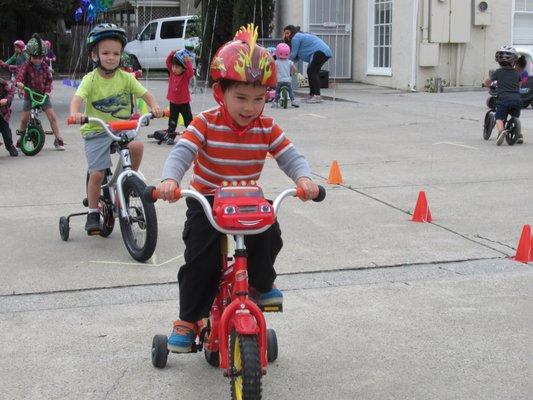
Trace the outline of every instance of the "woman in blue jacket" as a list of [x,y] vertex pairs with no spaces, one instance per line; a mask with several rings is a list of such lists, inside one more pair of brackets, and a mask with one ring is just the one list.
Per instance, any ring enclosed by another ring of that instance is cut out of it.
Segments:
[[295,62],[301,60],[308,63],[307,73],[310,89],[309,99],[305,100],[309,103],[314,103],[321,102],[319,72],[326,61],[333,56],[329,46],[317,36],[313,34],[300,32],[298,27],[291,25],[284,27],[284,39],[291,47],[290,59]]

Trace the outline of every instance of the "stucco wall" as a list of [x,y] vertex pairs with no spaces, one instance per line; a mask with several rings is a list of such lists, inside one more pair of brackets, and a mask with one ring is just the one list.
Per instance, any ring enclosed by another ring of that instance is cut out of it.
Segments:
[[[510,42],[511,38],[512,4],[511,0],[493,0],[491,4],[492,8],[492,23],[486,27],[471,26],[470,42],[465,44],[440,44],[439,53],[439,67],[420,67],[416,64],[416,90],[423,90],[428,78],[440,77],[453,85],[477,86],[481,84],[488,70],[498,67],[494,62],[494,52],[501,46]],[[368,0],[354,0],[352,70],[353,80],[383,86],[405,89],[409,89],[412,78],[413,24],[413,0],[407,1],[398,0],[393,2],[392,63],[392,76],[367,75],[368,12]],[[305,0],[279,1],[279,16],[277,20],[276,33],[279,38],[282,34],[283,26],[290,24],[304,26],[304,8]],[[419,44],[422,40],[423,10],[423,0],[419,0],[416,47],[418,61]],[[456,83],[456,72],[460,78]],[[457,59],[457,48],[459,55]]]
[[[439,53],[439,67],[417,67],[417,73],[416,86],[417,90],[423,90],[427,79],[438,76],[453,85],[479,86],[488,70],[497,67],[493,60],[495,51],[501,46],[510,42],[511,34],[512,4],[506,0],[495,1],[491,3],[493,8],[491,25],[485,27],[471,26],[470,42],[465,44],[440,44]],[[353,40],[354,46],[353,75],[355,80],[368,83],[404,89],[409,89],[412,73],[412,2],[393,2],[392,77],[387,77],[367,75],[368,6],[368,0],[355,0],[354,7],[354,33]],[[417,56],[419,43],[422,41],[421,28],[423,21],[423,0],[419,3],[417,38]],[[456,74],[458,70],[458,79],[456,83]],[[459,54],[457,58],[457,49]]]

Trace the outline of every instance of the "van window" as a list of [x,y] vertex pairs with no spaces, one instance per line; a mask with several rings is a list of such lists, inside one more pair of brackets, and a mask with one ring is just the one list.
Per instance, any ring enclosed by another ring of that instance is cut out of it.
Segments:
[[151,23],[145,28],[140,37],[140,40],[155,40],[157,27],[157,22],[152,22],[154,23]]
[[201,37],[201,28],[199,20],[195,18],[196,19],[191,19],[187,21],[186,29],[185,38],[200,37]]
[[179,21],[165,21],[162,23],[160,35],[161,39],[170,39],[181,38],[183,37],[183,33],[184,21],[183,20]]

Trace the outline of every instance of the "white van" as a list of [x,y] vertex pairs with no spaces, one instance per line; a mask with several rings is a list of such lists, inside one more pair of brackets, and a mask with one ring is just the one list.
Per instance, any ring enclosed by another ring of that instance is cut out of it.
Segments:
[[190,38],[199,42],[199,21],[197,16],[179,16],[157,19],[150,21],[137,36],[136,40],[126,43],[125,51],[131,55],[132,61],[135,69],[141,68],[166,69],[165,61],[169,51],[183,48],[185,40]]

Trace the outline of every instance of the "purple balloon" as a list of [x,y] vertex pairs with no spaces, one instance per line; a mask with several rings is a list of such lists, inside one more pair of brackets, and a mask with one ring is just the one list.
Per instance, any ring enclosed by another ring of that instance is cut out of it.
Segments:
[[92,24],[94,20],[94,15],[87,15],[86,20],[89,24]]
[[80,8],[79,8],[75,10],[74,17],[75,21],[79,22],[82,19],[83,15],[83,10]]
[[83,9],[87,9],[91,3],[91,0],[81,0],[81,5]]

